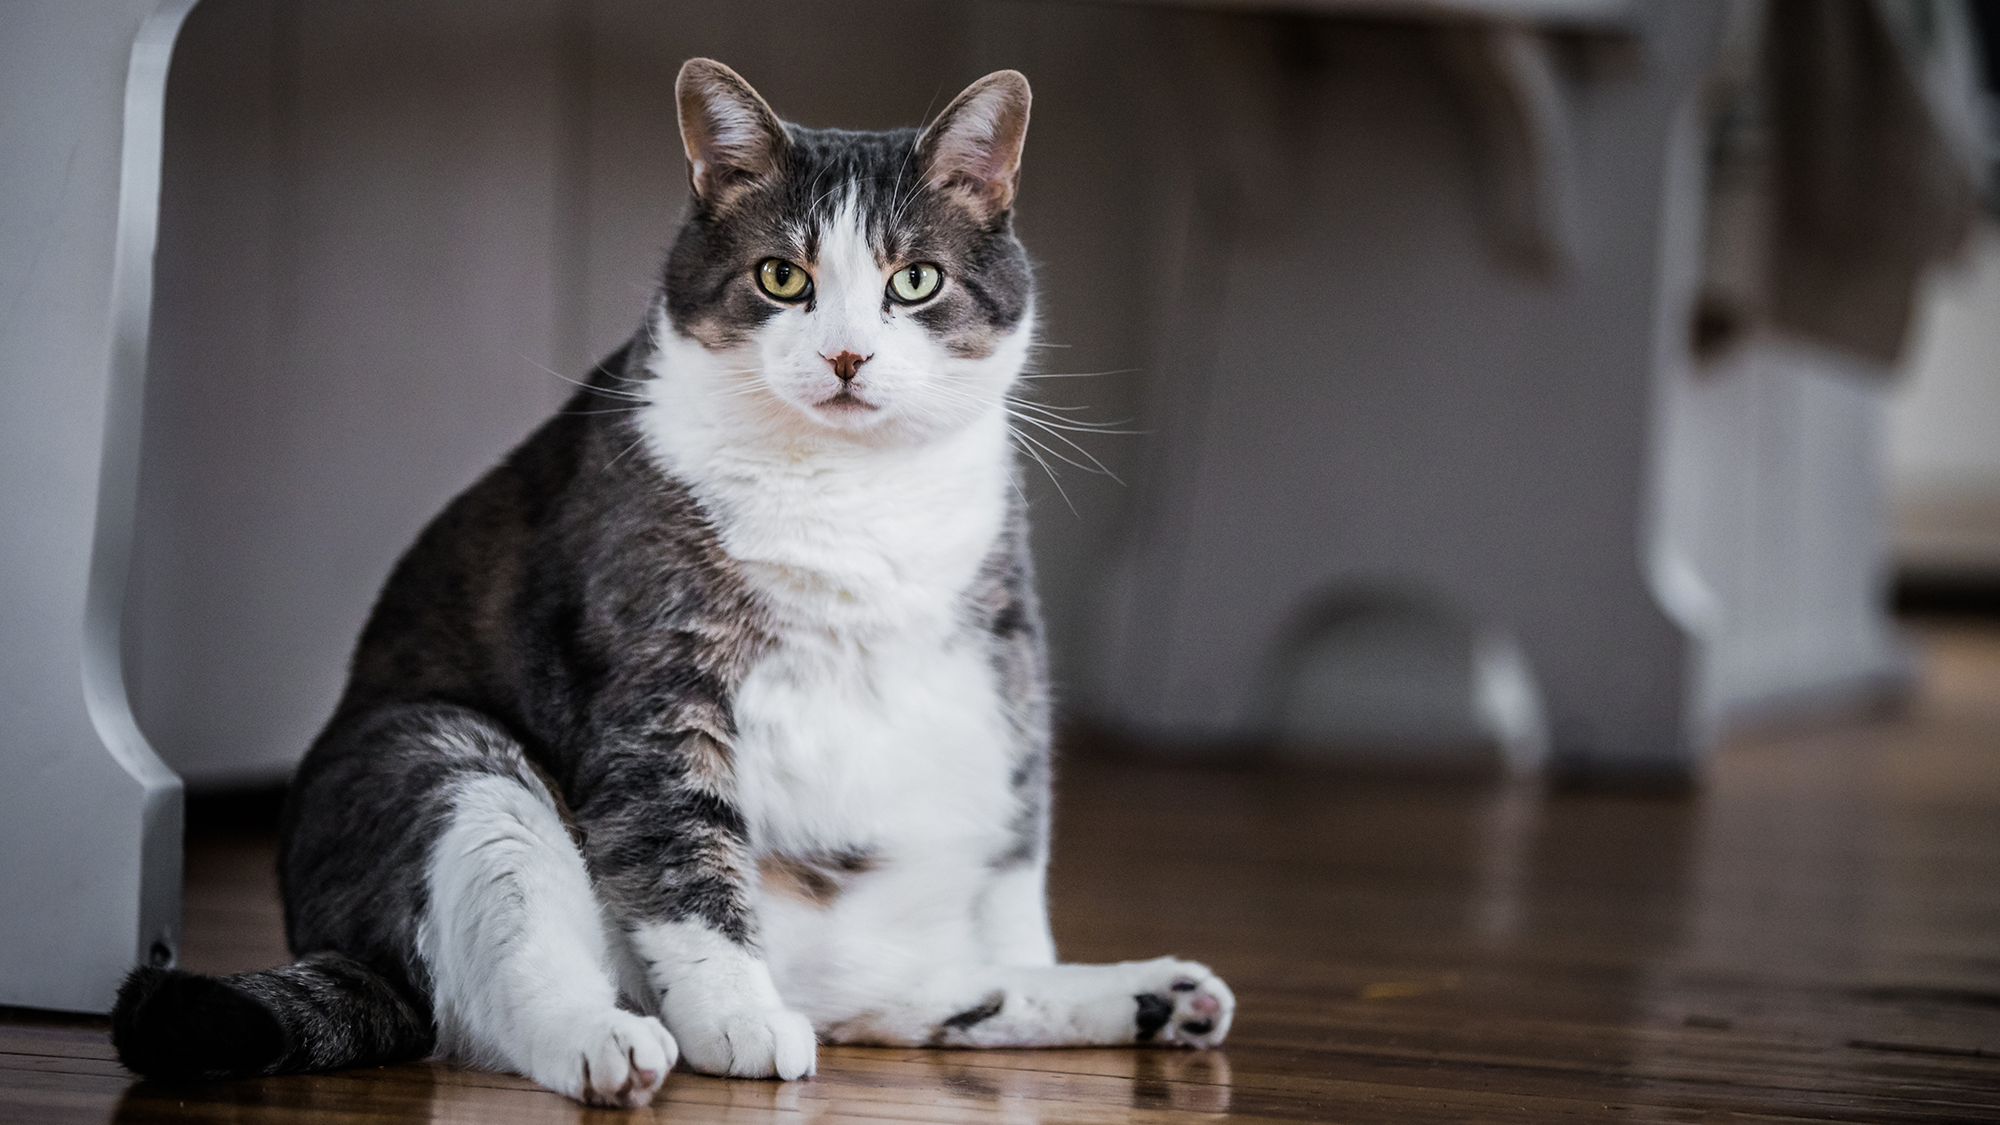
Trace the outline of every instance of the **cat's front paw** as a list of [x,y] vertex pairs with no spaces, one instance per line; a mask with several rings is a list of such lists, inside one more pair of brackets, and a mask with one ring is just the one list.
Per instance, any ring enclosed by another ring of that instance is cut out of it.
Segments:
[[677,1022],[687,1065],[700,1072],[731,1077],[794,1079],[816,1073],[816,1038],[812,1026],[804,1016],[784,1008],[724,1010],[694,1014]]
[[560,1026],[549,1027],[541,1037],[528,1076],[543,1085],[586,1104],[630,1108],[646,1107],[678,1057],[677,1044],[659,1020],[613,1009],[576,1017]]
[[1145,964],[1153,985],[1135,994],[1134,1039],[1141,1044],[1206,1048],[1222,1043],[1233,1019],[1236,998],[1226,984],[1203,964],[1163,958]]

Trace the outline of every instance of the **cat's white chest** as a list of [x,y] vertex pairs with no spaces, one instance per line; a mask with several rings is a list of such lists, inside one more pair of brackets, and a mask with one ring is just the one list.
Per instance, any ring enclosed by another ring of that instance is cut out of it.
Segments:
[[[748,826],[760,880],[754,898],[761,944],[780,995],[816,1020],[853,1012],[857,991],[886,987],[928,964],[961,963],[985,956],[978,929],[978,903],[995,857],[1009,850],[1013,815],[1010,742],[995,672],[977,637],[906,635],[859,646],[801,634],[786,639],[752,669],[736,695],[735,792]],[[801,870],[832,880],[828,894],[796,881]],[[844,875],[842,857],[856,862]]]
[[1011,806],[1009,791],[1010,743],[992,664],[975,636],[919,634],[858,645],[823,636],[789,637],[753,668],[737,693],[736,789],[756,850],[806,856],[836,852],[864,852],[891,863],[935,859],[960,852],[972,863],[1005,844]]
[[999,841],[1008,830],[1011,740],[986,639],[969,618],[968,595],[1005,526],[1009,468],[1004,423],[997,417],[916,449],[823,449],[809,456],[780,456],[733,448],[713,448],[702,458],[685,457],[677,467],[709,509],[721,544],[767,609],[773,644],[746,675],[734,698],[736,791],[757,849],[802,854],[824,850],[930,852],[943,842]]

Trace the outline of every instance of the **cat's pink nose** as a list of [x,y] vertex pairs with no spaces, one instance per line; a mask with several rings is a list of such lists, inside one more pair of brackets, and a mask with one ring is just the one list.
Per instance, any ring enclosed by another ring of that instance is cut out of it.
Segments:
[[849,383],[855,378],[860,366],[873,356],[862,356],[850,351],[844,350],[833,357],[825,357],[843,384]]

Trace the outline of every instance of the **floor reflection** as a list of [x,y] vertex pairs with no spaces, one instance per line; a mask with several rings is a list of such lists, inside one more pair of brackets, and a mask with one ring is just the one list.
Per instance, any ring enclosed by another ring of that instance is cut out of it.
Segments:
[[1230,1061],[1226,1053],[1168,1050],[934,1051],[828,1048],[822,1078],[786,1083],[721,1079],[681,1072],[670,1075],[649,1112],[638,1114],[586,1107],[515,1078],[435,1062],[316,1075],[185,1085],[137,1082],[126,1089],[111,1119],[120,1125],[176,1119],[191,1101],[204,1121],[236,1122],[381,1120],[430,1122],[434,1125],[495,1125],[513,1121],[558,1122],[634,1121],[654,1117],[679,1121],[830,1121],[859,1115],[918,1121],[975,1119],[1021,1125],[1074,1120],[1081,1111],[1100,1115],[1106,1107],[1203,1116],[1228,1114],[1232,1101]]
[[966,1101],[965,1110],[985,1113],[997,1109],[1003,1121],[1029,1123],[1072,1119],[1084,1102],[1094,1107],[1121,1103],[1135,1109],[1195,1114],[1226,1114],[1231,1108],[1231,1067],[1226,1052],[1143,1049],[1016,1052],[931,1052],[922,1056],[923,1068],[936,1087]]

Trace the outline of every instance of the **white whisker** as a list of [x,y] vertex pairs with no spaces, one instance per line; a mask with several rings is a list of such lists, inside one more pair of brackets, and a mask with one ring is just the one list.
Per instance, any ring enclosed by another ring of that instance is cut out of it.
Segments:
[[549,375],[569,384],[607,397],[622,398],[634,401],[647,401],[643,396],[618,388],[601,386],[568,376],[554,370],[523,354],[521,359]]
[[1084,459],[1087,463],[1078,462],[1055,449],[1047,449],[1051,454],[1080,469],[1100,473],[1122,486],[1124,482],[1088,450],[1046,423],[1030,417],[1015,415],[1018,420],[1028,422],[1041,427],[1049,437],[1068,446]]
[[[1063,488],[1057,475],[1052,468],[1032,445],[1024,441],[1021,447],[1044,471],[1062,499],[1076,517],[1081,518],[1079,513]],[[1010,435],[1021,440],[1022,435],[1010,427]]]
[[1046,429],[1078,433],[1095,433],[1117,435],[1142,435],[1145,431],[1112,428],[1118,423],[1102,423],[1082,422],[1060,418],[1045,418],[1019,412],[1010,406],[1009,413],[1017,419],[1030,422]]
[[1078,461],[1057,449],[1042,443],[1026,432],[1014,429],[1015,434],[1049,455],[1081,470],[1103,475],[1122,485],[1122,482],[1091,455],[1080,447],[1075,447],[1088,461]]
[[1091,378],[1121,374],[1136,373],[1142,369],[1136,368],[1128,368],[1093,372],[1071,373],[1043,373],[1023,374],[1017,378],[1030,381],[1056,379]]
[[646,437],[643,433],[636,439],[604,466],[607,470],[613,467],[628,454],[646,441]]

